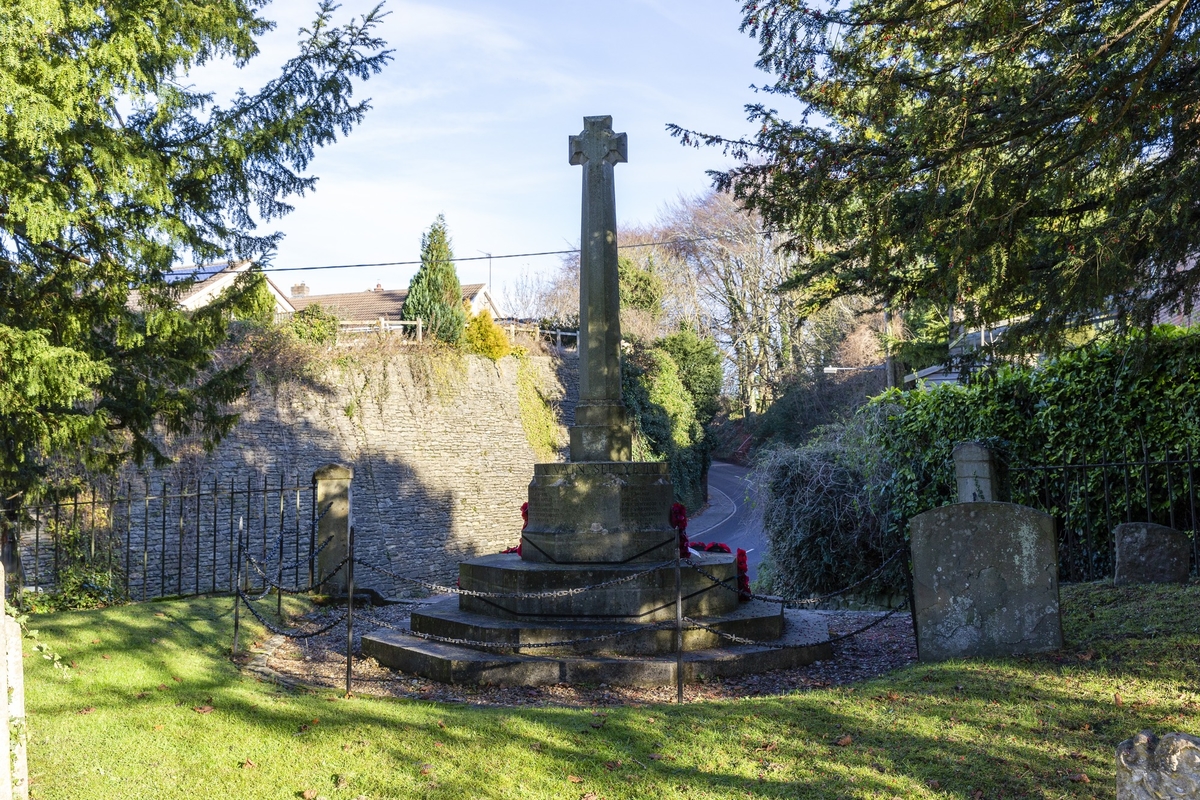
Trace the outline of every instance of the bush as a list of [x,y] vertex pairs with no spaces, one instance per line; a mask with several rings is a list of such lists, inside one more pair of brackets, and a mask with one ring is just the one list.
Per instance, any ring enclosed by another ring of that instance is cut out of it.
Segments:
[[493,319],[489,311],[485,309],[471,318],[466,326],[463,343],[468,352],[483,356],[496,362],[510,353],[512,349],[504,330]]
[[658,348],[633,345],[622,360],[623,397],[635,429],[633,458],[639,461],[666,461],[669,466],[676,499],[693,511],[704,504],[704,481],[711,458],[710,448],[702,426],[696,421],[696,412],[689,393],[681,380],[679,368],[667,351]]
[[[885,493],[888,467],[878,460],[878,448],[871,443],[877,434],[877,420],[869,414],[860,414],[850,421],[826,427],[804,447],[767,450],[756,468],[764,524],[769,540],[767,557],[770,589],[792,599],[836,591],[873,573],[902,544],[895,525],[890,525]],[[859,591],[893,593],[906,590],[903,560],[897,560],[878,578]]]
[[287,329],[299,339],[312,344],[331,344],[336,342],[339,329],[339,321],[336,315],[322,307],[320,303],[315,303],[295,313],[286,325]]

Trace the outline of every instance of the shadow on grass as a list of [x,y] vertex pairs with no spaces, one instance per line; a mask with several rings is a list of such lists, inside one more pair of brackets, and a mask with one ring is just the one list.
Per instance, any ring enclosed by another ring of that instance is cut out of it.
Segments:
[[[110,797],[188,797],[197,781],[212,780],[232,797],[280,797],[281,787],[336,789],[336,775],[348,776],[352,790],[370,797],[580,797],[591,791],[602,797],[905,797],[1105,797],[1113,795],[1115,745],[1142,728],[1196,731],[1200,724],[1195,622],[1169,637],[1073,640],[1072,651],[1047,657],[918,665],[857,686],[734,702],[610,709],[503,709],[367,698],[340,699],[332,692],[290,693],[239,674],[229,659],[231,599],[207,598],[56,615],[38,620],[45,640],[79,667],[69,682],[56,677],[48,663],[29,659],[31,754],[40,797],[79,797],[98,790],[94,770],[119,774],[128,785],[153,785],[153,793],[105,794]],[[1117,615],[1103,636],[1131,634],[1148,619],[1120,604],[1136,602],[1135,596],[1073,609],[1066,591],[1069,629],[1091,612]],[[177,755],[169,771],[160,765],[164,749]],[[1156,605],[1172,604],[1170,592],[1153,595]],[[250,621],[247,642],[264,632]],[[1191,604],[1191,589],[1175,597]]]

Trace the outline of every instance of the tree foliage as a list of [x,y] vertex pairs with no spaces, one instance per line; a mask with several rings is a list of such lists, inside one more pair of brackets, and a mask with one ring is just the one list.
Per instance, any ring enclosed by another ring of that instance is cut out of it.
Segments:
[[352,97],[353,84],[377,72],[389,57],[375,33],[379,9],[342,28],[332,23],[333,3],[324,1],[280,75],[254,94],[241,92],[224,107],[188,84],[189,70],[223,57],[243,66],[258,53],[255,39],[272,26],[257,14],[258,0],[162,3],[149,0],[65,0],[53,3],[13,0],[0,9],[0,215],[0,341],[5,350],[0,395],[7,397],[0,435],[0,485],[6,494],[35,486],[51,454],[69,448],[93,467],[113,464],[123,456],[162,459],[154,432],[200,432],[211,441],[234,423],[224,405],[245,390],[245,364],[213,365],[212,351],[225,340],[231,318],[258,318],[262,312],[262,274],[250,275],[211,305],[193,313],[181,312],[176,300],[187,284],[171,272],[180,261],[202,263],[234,257],[262,261],[272,254],[281,234],[259,232],[255,226],[290,211],[287,199],[312,189],[316,178],[304,173],[317,147],[331,143],[361,120],[369,105]]
[[623,256],[618,259],[618,274],[620,298],[620,305],[623,310],[631,309],[643,312],[656,319],[663,315],[663,299],[665,288],[663,280],[655,271],[653,257],[644,265],[639,264],[629,257]]
[[806,289],[816,303],[852,293],[903,305],[923,298],[943,309],[954,303],[966,325],[1020,317],[1009,339],[1055,345],[1072,326],[1113,311],[1123,324],[1149,324],[1163,309],[1191,308],[1200,286],[1200,270],[1191,268],[1200,238],[1195,187],[1200,179],[1200,6],[1189,0],[1132,0],[1118,4],[1084,0],[854,0],[843,7],[792,0],[745,0],[742,29],[760,40],[759,66],[774,75],[765,92],[802,109],[798,121],[762,103],[747,108],[760,130],[752,139],[739,141],[674,128],[686,143],[721,145],[747,159],[716,179],[775,229],[785,232],[799,265],[789,285]]
[[461,287],[453,261],[453,256],[444,217],[439,215],[427,233],[422,236],[421,264],[411,281],[402,312],[405,318],[411,320],[422,320],[428,334],[446,343],[455,344],[461,339],[466,321]]

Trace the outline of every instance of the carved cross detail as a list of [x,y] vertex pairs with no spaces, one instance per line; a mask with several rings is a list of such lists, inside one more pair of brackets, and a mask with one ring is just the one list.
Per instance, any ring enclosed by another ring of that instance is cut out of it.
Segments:
[[592,162],[606,162],[612,164],[627,162],[627,134],[612,132],[612,116],[584,117],[584,130],[578,135],[570,136],[570,165],[582,165]]

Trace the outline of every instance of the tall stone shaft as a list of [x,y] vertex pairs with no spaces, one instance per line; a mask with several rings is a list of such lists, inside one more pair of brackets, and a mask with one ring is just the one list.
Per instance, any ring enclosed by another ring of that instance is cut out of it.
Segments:
[[627,138],[625,133],[613,133],[611,116],[584,117],[584,129],[579,135],[570,137],[570,164],[583,166],[580,284],[579,357],[580,387],[574,425],[570,429],[570,456],[572,462],[629,461],[632,455],[632,431],[621,396],[618,253],[616,227],[614,165],[627,161]]

